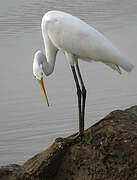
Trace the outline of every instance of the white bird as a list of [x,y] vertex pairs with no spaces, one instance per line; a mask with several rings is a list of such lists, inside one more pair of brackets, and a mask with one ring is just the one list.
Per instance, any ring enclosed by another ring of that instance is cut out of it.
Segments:
[[[78,98],[79,120],[79,134],[81,138],[83,136],[84,128],[84,118],[86,95],[86,90],[83,82],[78,63],[78,59],[89,62],[94,61],[100,61],[121,74],[121,71],[119,67],[123,68],[124,70],[128,72],[132,70],[133,66],[128,57],[120,52],[108,39],[104,37],[104,35],[99,32],[95,29],[83,21],[76,17],[64,12],[58,11],[49,11],[43,16],[41,25],[42,31],[45,47],[45,54],[40,51],[37,51],[34,56],[33,69],[33,73],[36,78],[39,82],[43,91],[48,105],[49,105],[47,96],[45,90],[43,80],[43,71],[46,76],[50,75],[53,71],[55,65],[56,57],[58,50],[62,51],[66,56],[70,64],[73,74],[76,85]],[[76,72],[75,70],[76,67]],[[78,79],[77,77],[78,74]],[[80,85],[79,83],[80,80]]]

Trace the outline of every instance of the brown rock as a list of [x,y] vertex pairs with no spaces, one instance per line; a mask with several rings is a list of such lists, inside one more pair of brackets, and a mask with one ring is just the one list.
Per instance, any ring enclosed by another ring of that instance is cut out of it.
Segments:
[[84,138],[81,143],[80,141],[68,142],[62,139],[57,140],[46,150],[36,155],[25,163],[22,167],[19,166],[11,171],[10,172],[7,165],[5,170],[1,168],[0,171],[0,180],[65,180],[137,180],[137,106],[135,106],[123,111],[119,110],[112,112],[103,119],[85,131]]
[[1,166],[0,169],[0,180],[15,180],[17,176],[21,174],[23,171],[24,173],[24,168],[22,166],[15,164],[11,164],[6,166]]

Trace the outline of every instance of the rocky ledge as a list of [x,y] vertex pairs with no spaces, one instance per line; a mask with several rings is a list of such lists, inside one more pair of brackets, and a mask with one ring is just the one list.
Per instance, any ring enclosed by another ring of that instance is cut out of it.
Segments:
[[0,180],[136,180],[137,178],[137,105],[125,110],[117,110],[112,112],[93,126],[84,131],[84,137],[82,141],[77,140],[72,142],[69,142],[64,139],[56,139],[55,141],[49,148],[33,157],[26,162],[22,166],[13,164],[12,165],[4,166],[0,168]]

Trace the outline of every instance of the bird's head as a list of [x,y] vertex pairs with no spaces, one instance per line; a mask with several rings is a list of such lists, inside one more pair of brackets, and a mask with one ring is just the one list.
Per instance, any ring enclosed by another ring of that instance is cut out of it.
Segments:
[[41,51],[37,51],[34,56],[33,67],[33,74],[34,76],[38,81],[44,94],[45,99],[46,99],[48,106],[49,106],[48,100],[44,85],[43,78],[43,71],[42,69],[43,63],[45,56]]

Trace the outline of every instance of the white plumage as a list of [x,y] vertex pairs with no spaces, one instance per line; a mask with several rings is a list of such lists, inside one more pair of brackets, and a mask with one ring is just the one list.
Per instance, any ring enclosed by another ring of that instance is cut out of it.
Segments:
[[[115,65],[117,65],[121,66],[124,70],[129,71],[133,68],[133,66],[130,62],[128,57],[127,57],[123,54],[108,40],[99,32],[95,30],[95,29],[76,17],[66,13],[58,11],[51,11],[47,13],[43,16],[42,23],[42,27],[43,37],[45,41],[45,47],[47,58],[48,60],[48,55],[50,56],[54,50],[50,47],[53,46],[60,50],[64,52],[70,53],[77,56],[79,58],[83,60],[89,61],[93,60],[96,61],[100,61],[106,63],[111,63]],[[49,46],[49,42],[50,40],[50,44]]]
[[[40,50],[35,53],[33,65],[33,70],[34,76],[38,79],[40,83],[46,99],[47,101],[46,93],[44,89],[44,85],[42,84],[43,71],[47,77],[49,75],[53,72],[56,59],[56,55],[59,49],[65,54],[70,63],[74,77],[76,83],[77,91],[81,93],[77,79],[75,68],[76,67],[82,89],[81,88],[83,99],[85,98],[84,91],[86,95],[84,84],[80,72],[78,65],[78,59],[90,62],[91,61],[99,61],[103,63],[120,73],[121,73],[119,66],[128,72],[132,70],[133,66],[128,57],[120,52],[112,43],[99,32],[95,29],[83,21],[67,13],[59,11],[49,11],[43,16],[41,25],[42,31],[45,47],[45,55]],[[78,99],[79,101],[79,120],[84,121],[85,100],[83,100],[83,104],[81,109],[81,104],[82,100]],[[79,93],[77,97],[79,98]]]

